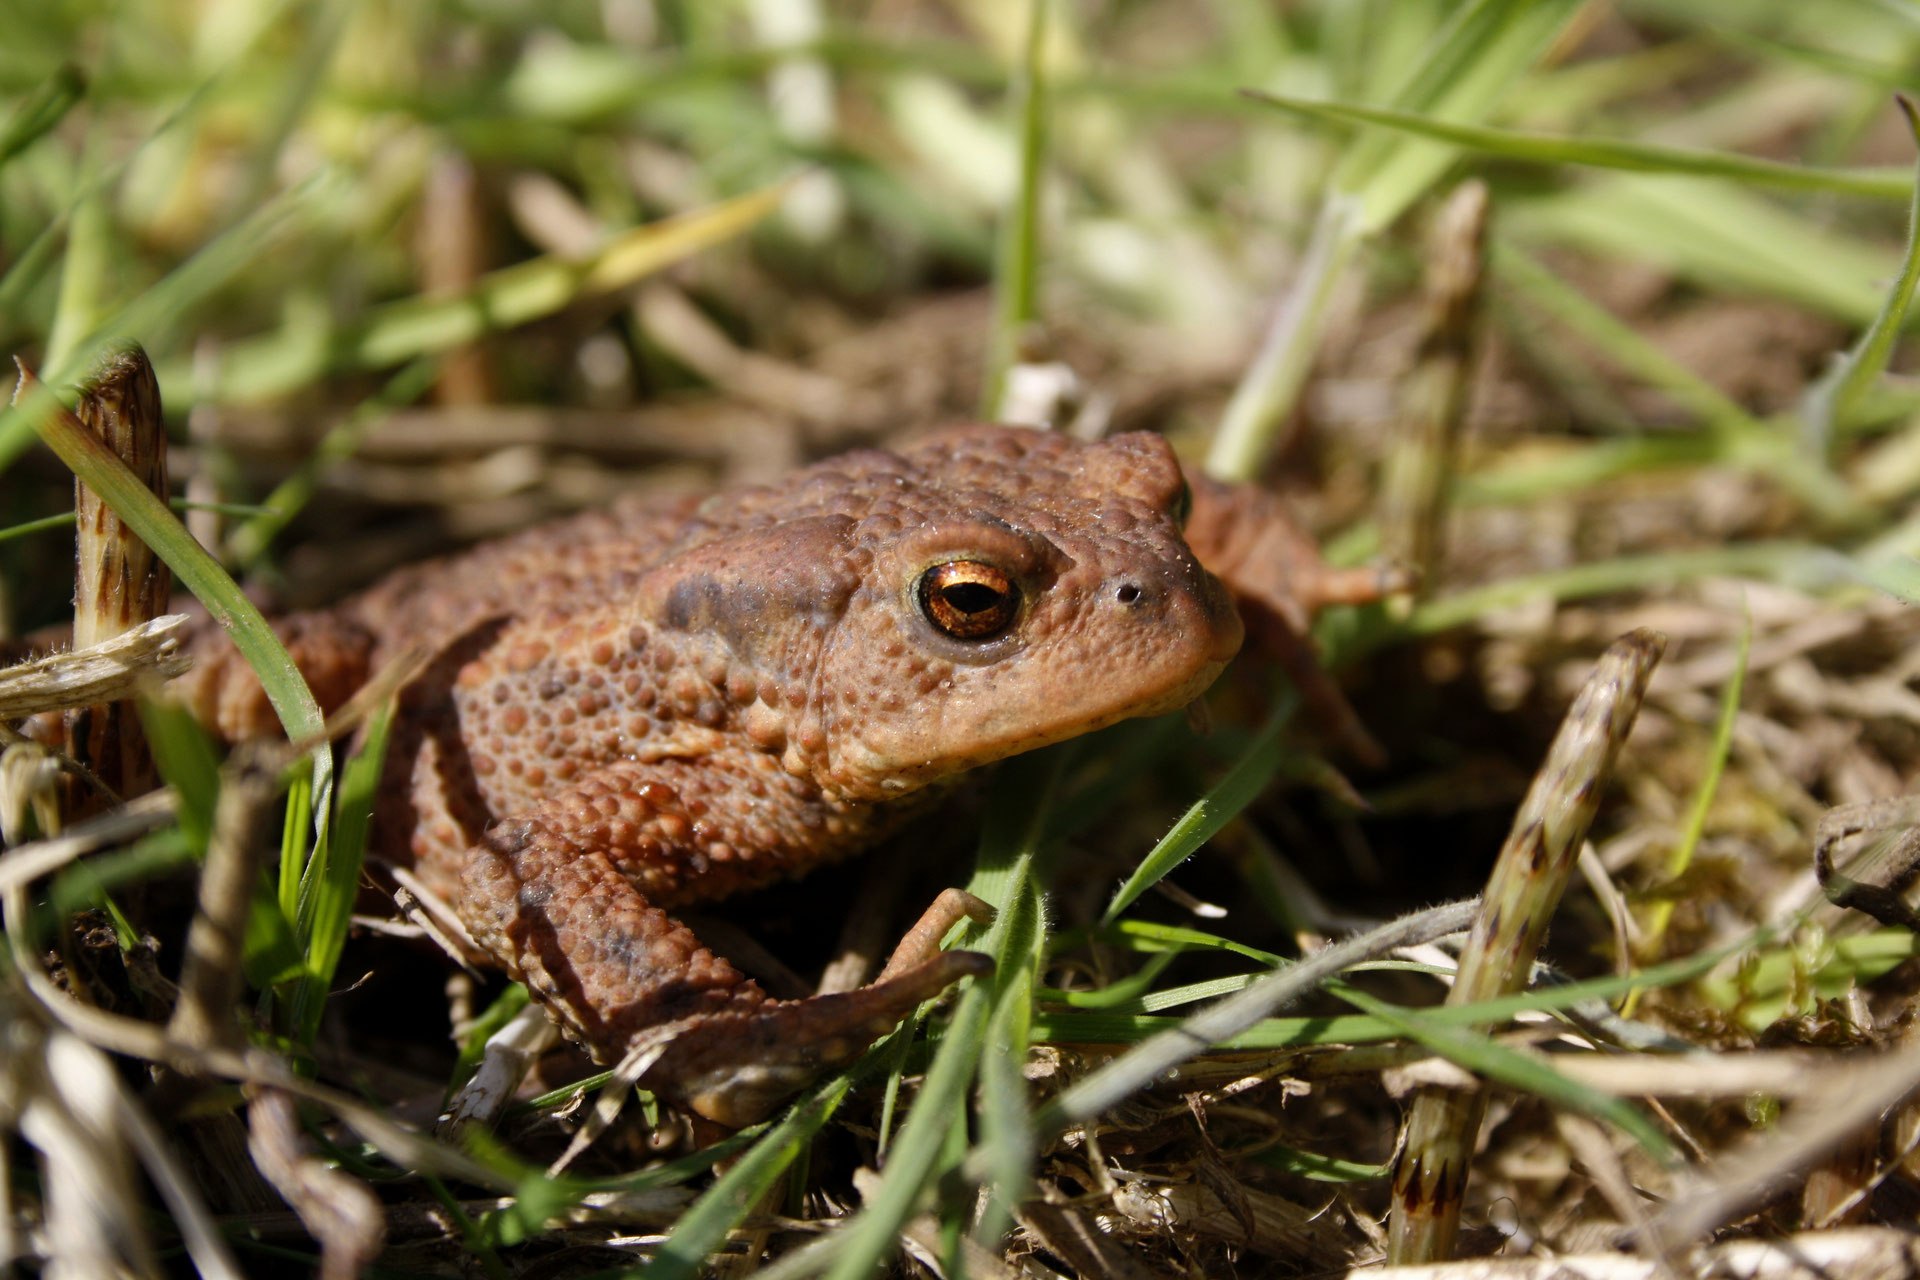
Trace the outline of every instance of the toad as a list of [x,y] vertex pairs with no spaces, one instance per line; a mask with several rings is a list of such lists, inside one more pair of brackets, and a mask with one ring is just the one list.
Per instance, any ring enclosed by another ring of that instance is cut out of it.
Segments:
[[[753,1122],[823,1072],[848,1063],[924,1000],[991,967],[983,955],[938,949],[947,927],[979,906],[954,890],[942,896],[872,984],[849,992],[777,1001],[696,938],[671,912],[795,875],[877,843],[948,781],[979,766],[1131,718],[1180,709],[1213,682],[1251,627],[1323,705],[1343,706],[1312,663],[1303,630],[1322,603],[1374,599],[1387,584],[1379,572],[1329,570],[1268,493],[1187,477],[1161,437],[1134,433],[1091,444],[1018,428],[970,427],[943,432],[894,453],[863,450],[818,463],[778,483],[674,501],[634,500],[402,571],[331,610],[283,618],[278,629],[324,707],[336,708],[388,658],[424,641],[436,656],[401,696],[374,821],[373,855],[409,868],[460,915],[477,945],[530,991],[597,1059],[616,1060],[638,1044],[658,1051],[640,1082],[671,1101],[727,1126]],[[273,732],[277,724],[252,674],[216,630],[196,639],[197,664],[175,687],[199,717],[231,741]]]

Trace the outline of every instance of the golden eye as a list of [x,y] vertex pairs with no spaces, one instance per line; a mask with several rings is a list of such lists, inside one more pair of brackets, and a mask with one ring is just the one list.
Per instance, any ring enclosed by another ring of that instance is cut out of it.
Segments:
[[924,572],[917,587],[920,606],[928,621],[947,636],[964,640],[988,640],[1005,632],[1016,619],[1019,605],[1019,590],[1005,572],[987,563],[968,560],[956,560],[937,565]]

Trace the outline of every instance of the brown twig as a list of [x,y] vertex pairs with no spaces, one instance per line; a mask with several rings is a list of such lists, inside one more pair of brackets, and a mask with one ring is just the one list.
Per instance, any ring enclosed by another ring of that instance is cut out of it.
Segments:
[[[1447,1003],[1459,1006],[1519,991],[1528,976],[1550,920],[1575,869],[1579,851],[1620,748],[1630,730],[1665,641],[1656,633],[1639,629],[1614,642],[1576,697],[1520,809],[1494,867]],[[1469,1163],[1485,1108],[1485,1093],[1428,1087],[1416,1094],[1405,1124],[1403,1147],[1394,1178],[1390,1260],[1394,1264],[1439,1262],[1449,1257],[1457,1234]]]
[[[172,590],[171,571],[100,496],[76,479],[75,500],[77,523],[74,646],[81,649],[100,644],[164,613]],[[153,493],[165,500],[168,492],[166,440],[158,383],[145,353],[134,344],[110,353],[81,389],[74,416],[113,451]],[[151,759],[134,710],[126,700],[77,708],[66,716],[67,752],[120,796],[139,794],[154,784]],[[75,789],[69,800],[70,815],[78,815],[97,805],[97,791]]]

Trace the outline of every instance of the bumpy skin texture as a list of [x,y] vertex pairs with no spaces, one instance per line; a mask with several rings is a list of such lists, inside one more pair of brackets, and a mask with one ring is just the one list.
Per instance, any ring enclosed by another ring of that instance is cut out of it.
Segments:
[[[875,843],[940,784],[976,766],[1133,717],[1169,711],[1199,695],[1241,644],[1242,626],[1226,590],[1201,564],[1214,554],[1245,598],[1293,637],[1321,598],[1364,595],[1368,580],[1329,572],[1264,494],[1206,484],[1189,488],[1164,441],[1141,433],[1090,445],[1016,428],[961,428],[894,454],[863,450],[810,467],[779,484],[670,503],[620,505],[404,571],[330,612],[286,619],[281,631],[324,703],[336,705],[387,658],[423,642],[438,656],[404,694],[375,825],[376,853],[415,871],[459,910],[474,938],[600,1058],[664,1045],[642,1082],[675,1101],[728,1125],[751,1122],[822,1070],[848,1061],[923,999],[985,965],[982,957],[905,947],[879,983],[842,995],[776,1003],[667,913],[780,879]],[[245,666],[211,633],[179,689],[200,716],[234,739],[273,731],[271,714]],[[957,562],[999,574],[1018,596],[1005,628],[972,639],[943,633],[921,590],[927,571]],[[1196,546],[1181,534],[1189,501]]]

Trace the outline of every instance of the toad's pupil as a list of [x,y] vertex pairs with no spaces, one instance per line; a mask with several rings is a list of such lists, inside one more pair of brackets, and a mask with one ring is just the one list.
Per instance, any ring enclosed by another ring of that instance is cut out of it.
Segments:
[[1018,588],[1005,572],[988,563],[958,559],[930,568],[920,579],[918,591],[921,610],[929,623],[954,640],[989,641],[1006,632],[1016,620],[1019,610]]
[[982,613],[1000,606],[1004,599],[1003,593],[981,583],[959,583],[945,587],[941,593],[943,600],[956,610],[969,614]]

